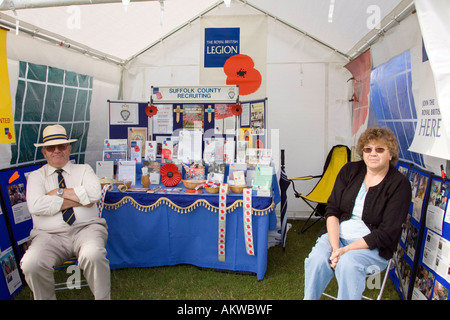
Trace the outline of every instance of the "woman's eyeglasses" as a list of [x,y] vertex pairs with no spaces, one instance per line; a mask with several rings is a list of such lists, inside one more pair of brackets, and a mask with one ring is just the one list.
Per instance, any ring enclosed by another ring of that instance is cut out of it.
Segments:
[[379,147],[371,148],[373,147],[364,147],[363,150],[364,153],[371,153],[374,148],[375,150],[375,152],[380,154],[384,152],[385,150],[385,148]]
[[49,146],[45,146],[45,149],[50,152],[54,152],[57,147],[60,151],[64,151],[68,148],[69,144],[62,144],[60,145],[55,145]]

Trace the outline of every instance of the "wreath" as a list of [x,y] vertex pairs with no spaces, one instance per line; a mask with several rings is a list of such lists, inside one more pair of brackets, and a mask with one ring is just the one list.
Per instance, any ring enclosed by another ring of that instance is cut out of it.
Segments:
[[168,187],[172,187],[177,185],[181,180],[181,173],[177,171],[179,170],[175,164],[171,163],[167,163],[162,166],[160,170],[161,178],[162,183],[166,186]]

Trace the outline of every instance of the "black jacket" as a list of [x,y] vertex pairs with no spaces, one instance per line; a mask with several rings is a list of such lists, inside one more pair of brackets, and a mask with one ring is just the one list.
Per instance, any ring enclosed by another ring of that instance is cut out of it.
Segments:
[[[366,196],[362,215],[362,219],[371,232],[363,238],[371,249],[378,248],[380,256],[386,259],[390,259],[395,251],[400,238],[403,222],[404,224],[411,202],[411,185],[408,179],[403,175],[394,167],[390,166],[389,170],[382,182],[375,186],[369,188]],[[338,217],[341,222],[345,220],[350,219],[356,198],[367,171],[364,161],[349,162],[342,168],[338,175],[332,192],[327,204],[325,217],[334,216]]]

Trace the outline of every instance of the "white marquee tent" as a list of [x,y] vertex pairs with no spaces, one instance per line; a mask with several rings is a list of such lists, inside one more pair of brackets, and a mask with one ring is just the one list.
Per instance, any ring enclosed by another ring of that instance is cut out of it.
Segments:
[[[321,172],[324,160],[331,147],[336,144],[354,145],[358,134],[352,134],[352,75],[345,66],[370,48],[373,69],[409,50],[413,67],[421,59],[422,43],[424,38],[436,82],[449,76],[448,68],[439,50],[442,42],[432,37],[438,29],[442,38],[449,38],[449,27],[438,23],[449,9],[444,0],[247,0],[232,0],[230,5],[218,0],[157,0],[149,1],[133,0],[127,4],[120,1],[102,0],[0,0],[0,26],[10,30],[7,35],[7,59],[12,103],[14,108],[20,61],[60,68],[93,77],[90,124],[85,161],[92,165],[101,158],[103,141],[108,136],[108,100],[149,101],[151,86],[191,86],[224,84],[220,72],[211,76],[202,69],[202,31],[205,26],[235,26],[251,30],[247,46],[242,48],[261,57],[259,68],[263,76],[261,90],[247,98],[268,98],[268,128],[271,132],[269,146],[273,149],[276,166],[279,167],[279,149],[286,149],[286,168],[289,177]],[[10,145],[0,145],[0,168],[10,167],[11,154]],[[442,117],[447,116],[442,106],[449,98],[448,89],[437,84],[436,90],[440,100]],[[424,164],[432,170],[447,160],[426,155]],[[306,210],[299,201],[291,200],[289,206],[290,214],[299,214]],[[413,89],[417,95],[417,74],[413,72]],[[257,23],[258,28],[252,29],[252,23]]]

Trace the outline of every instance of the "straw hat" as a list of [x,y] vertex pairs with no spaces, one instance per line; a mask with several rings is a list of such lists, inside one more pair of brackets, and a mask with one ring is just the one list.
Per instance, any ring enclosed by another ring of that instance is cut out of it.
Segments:
[[77,139],[69,139],[68,140],[66,131],[64,127],[60,125],[50,125],[46,127],[45,127],[43,131],[43,143],[34,143],[35,147],[48,146],[63,144],[70,143],[77,141]]

